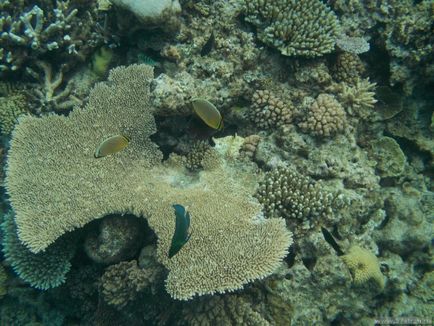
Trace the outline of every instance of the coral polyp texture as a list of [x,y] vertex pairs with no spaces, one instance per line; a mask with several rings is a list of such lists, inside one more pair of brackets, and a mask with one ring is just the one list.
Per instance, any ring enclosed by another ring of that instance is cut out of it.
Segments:
[[345,110],[337,100],[332,96],[328,94],[320,94],[308,109],[305,119],[298,124],[298,125],[303,131],[319,137],[329,137],[340,133],[344,133],[348,126]]
[[358,246],[353,246],[346,255],[342,256],[343,260],[350,270],[353,276],[354,282],[358,285],[362,285],[369,281],[374,281],[381,289],[384,288],[385,280],[383,275],[380,269],[380,265],[376,256],[370,251],[365,249]]
[[259,128],[266,129],[282,126],[288,124],[292,121],[293,113],[292,103],[285,103],[271,92],[267,90],[257,90],[252,97],[252,106],[251,111],[249,114],[250,118]]
[[75,252],[75,248],[71,239],[61,238],[44,251],[37,254],[33,253],[21,243],[18,237],[15,223],[13,213],[9,213],[4,216],[4,222],[1,224],[3,253],[7,262],[8,262],[19,277],[34,287],[40,289],[45,290],[51,288],[56,287],[65,282],[66,276],[71,267],[70,260]]
[[360,76],[365,72],[365,68],[361,60],[358,55],[351,53],[345,52],[338,55],[335,63],[332,68],[333,76],[337,81],[341,82],[345,82],[352,85],[356,84],[360,80]]
[[333,195],[321,190],[319,184],[314,183],[314,181],[306,177],[287,167],[278,167],[278,168],[265,174],[264,179],[259,185],[256,196],[263,206],[266,217],[281,216],[290,219],[304,220],[324,217],[331,214],[331,204],[333,199]]
[[14,127],[17,122],[19,116],[28,112],[26,105],[26,99],[24,95],[18,93],[14,94],[10,94],[4,97],[0,97],[0,133],[6,135],[10,135]]
[[258,38],[268,45],[277,48],[284,56],[295,56],[316,57],[333,51],[336,39],[339,29],[339,23],[335,14],[322,2],[318,0],[243,0],[243,9],[246,15],[246,20],[258,27]]
[[[7,171],[7,188],[12,206],[16,213],[15,219],[20,240],[33,252],[41,252],[63,234],[107,215],[129,213],[139,217],[145,217],[150,227],[158,237],[157,258],[169,271],[166,281],[166,289],[173,298],[186,300],[198,295],[229,291],[242,288],[244,284],[271,274],[285,255],[292,240],[283,219],[266,220],[260,217],[261,206],[252,196],[256,182],[254,174],[246,171],[244,176],[233,171],[230,165],[223,163],[209,171],[204,171],[197,177],[193,177],[178,166],[162,165],[162,154],[148,137],[156,131],[155,123],[149,103],[149,85],[153,75],[152,67],[145,65],[132,65],[111,70],[107,83],[98,83],[91,92],[88,104],[84,108],[76,109],[67,116],[24,117],[16,127],[12,138]],[[168,252],[175,227],[173,203],[179,203],[186,207],[191,217],[192,237],[177,255],[169,259]],[[93,155],[101,141],[112,135],[123,135],[130,140],[128,146],[120,152],[97,159]]]
[[128,302],[133,300],[139,291],[143,290],[155,277],[152,272],[140,269],[135,260],[133,260],[128,262],[124,261],[117,264],[109,266],[106,270],[101,279],[101,290],[104,300],[108,303],[119,308],[123,308]]
[[345,83],[342,83],[337,86],[338,92],[338,97],[340,101],[345,107],[349,114],[365,118],[371,114],[372,109],[377,101],[375,98],[375,91],[376,83],[371,83],[368,78],[364,79],[357,78],[353,85]]

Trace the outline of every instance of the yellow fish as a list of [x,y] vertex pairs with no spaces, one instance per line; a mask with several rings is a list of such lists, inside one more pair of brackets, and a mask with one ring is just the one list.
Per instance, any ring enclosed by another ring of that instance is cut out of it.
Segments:
[[109,137],[108,138],[101,142],[97,148],[96,147],[95,155],[94,153],[95,158],[99,158],[116,153],[122,150],[126,147],[127,147],[129,143],[129,139],[126,137],[122,135],[117,135]]
[[212,128],[216,130],[223,130],[223,119],[221,114],[217,108],[213,104],[208,101],[203,99],[197,98],[192,101],[194,111],[201,120],[207,125]]

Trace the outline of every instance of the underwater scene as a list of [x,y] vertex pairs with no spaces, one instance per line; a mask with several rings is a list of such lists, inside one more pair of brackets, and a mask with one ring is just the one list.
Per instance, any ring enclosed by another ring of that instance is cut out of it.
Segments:
[[434,0],[0,0],[0,326],[173,326],[408,325],[433,325],[434,307],[434,178]]

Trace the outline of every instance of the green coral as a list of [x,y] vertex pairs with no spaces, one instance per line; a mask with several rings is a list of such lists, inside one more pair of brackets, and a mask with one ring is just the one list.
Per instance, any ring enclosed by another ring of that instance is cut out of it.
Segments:
[[7,273],[3,265],[1,263],[0,265],[0,300],[7,292],[6,284],[7,278]]
[[92,58],[92,72],[101,77],[106,75],[109,69],[110,63],[112,62],[114,53],[112,49],[104,46],[99,49],[99,50],[95,52]]
[[26,113],[27,111],[26,105],[26,101],[24,96],[20,94],[12,94],[6,97],[0,97],[0,130],[2,134],[9,135],[13,130],[19,116]]
[[7,261],[20,278],[29,283],[33,287],[44,290],[58,286],[65,281],[65,277],[71,266],[70,261],[74,252],[74,247],[69,239],[62,238],[43,252],[36,254],[30,252],[28,248],[20,242],[14,220],[14,215],[10,212],[4,216],[4,220],[1,225],[3,253]]
[[316,57],[333,51],[339,28],[338,20],[336,16],[328,7],[318,0],[243,0],[243,6],[246,16],[246,20],[258,27],[258,38],[265,43],[278,49],[283,55],[290,56],[297,56]]

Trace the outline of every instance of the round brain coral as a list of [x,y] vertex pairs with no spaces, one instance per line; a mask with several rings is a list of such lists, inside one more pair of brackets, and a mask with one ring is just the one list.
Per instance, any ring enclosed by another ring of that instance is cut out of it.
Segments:
[[346,255],[342,256],[343,260],[350,270],[352,275],[355,283],[359,285],[364,284],[370,280],[375,281],[383,290],[385,283],[384,277],[381,272],[379,263],[377,258],[374,254],[367,250],[358,246],[353,246]]

